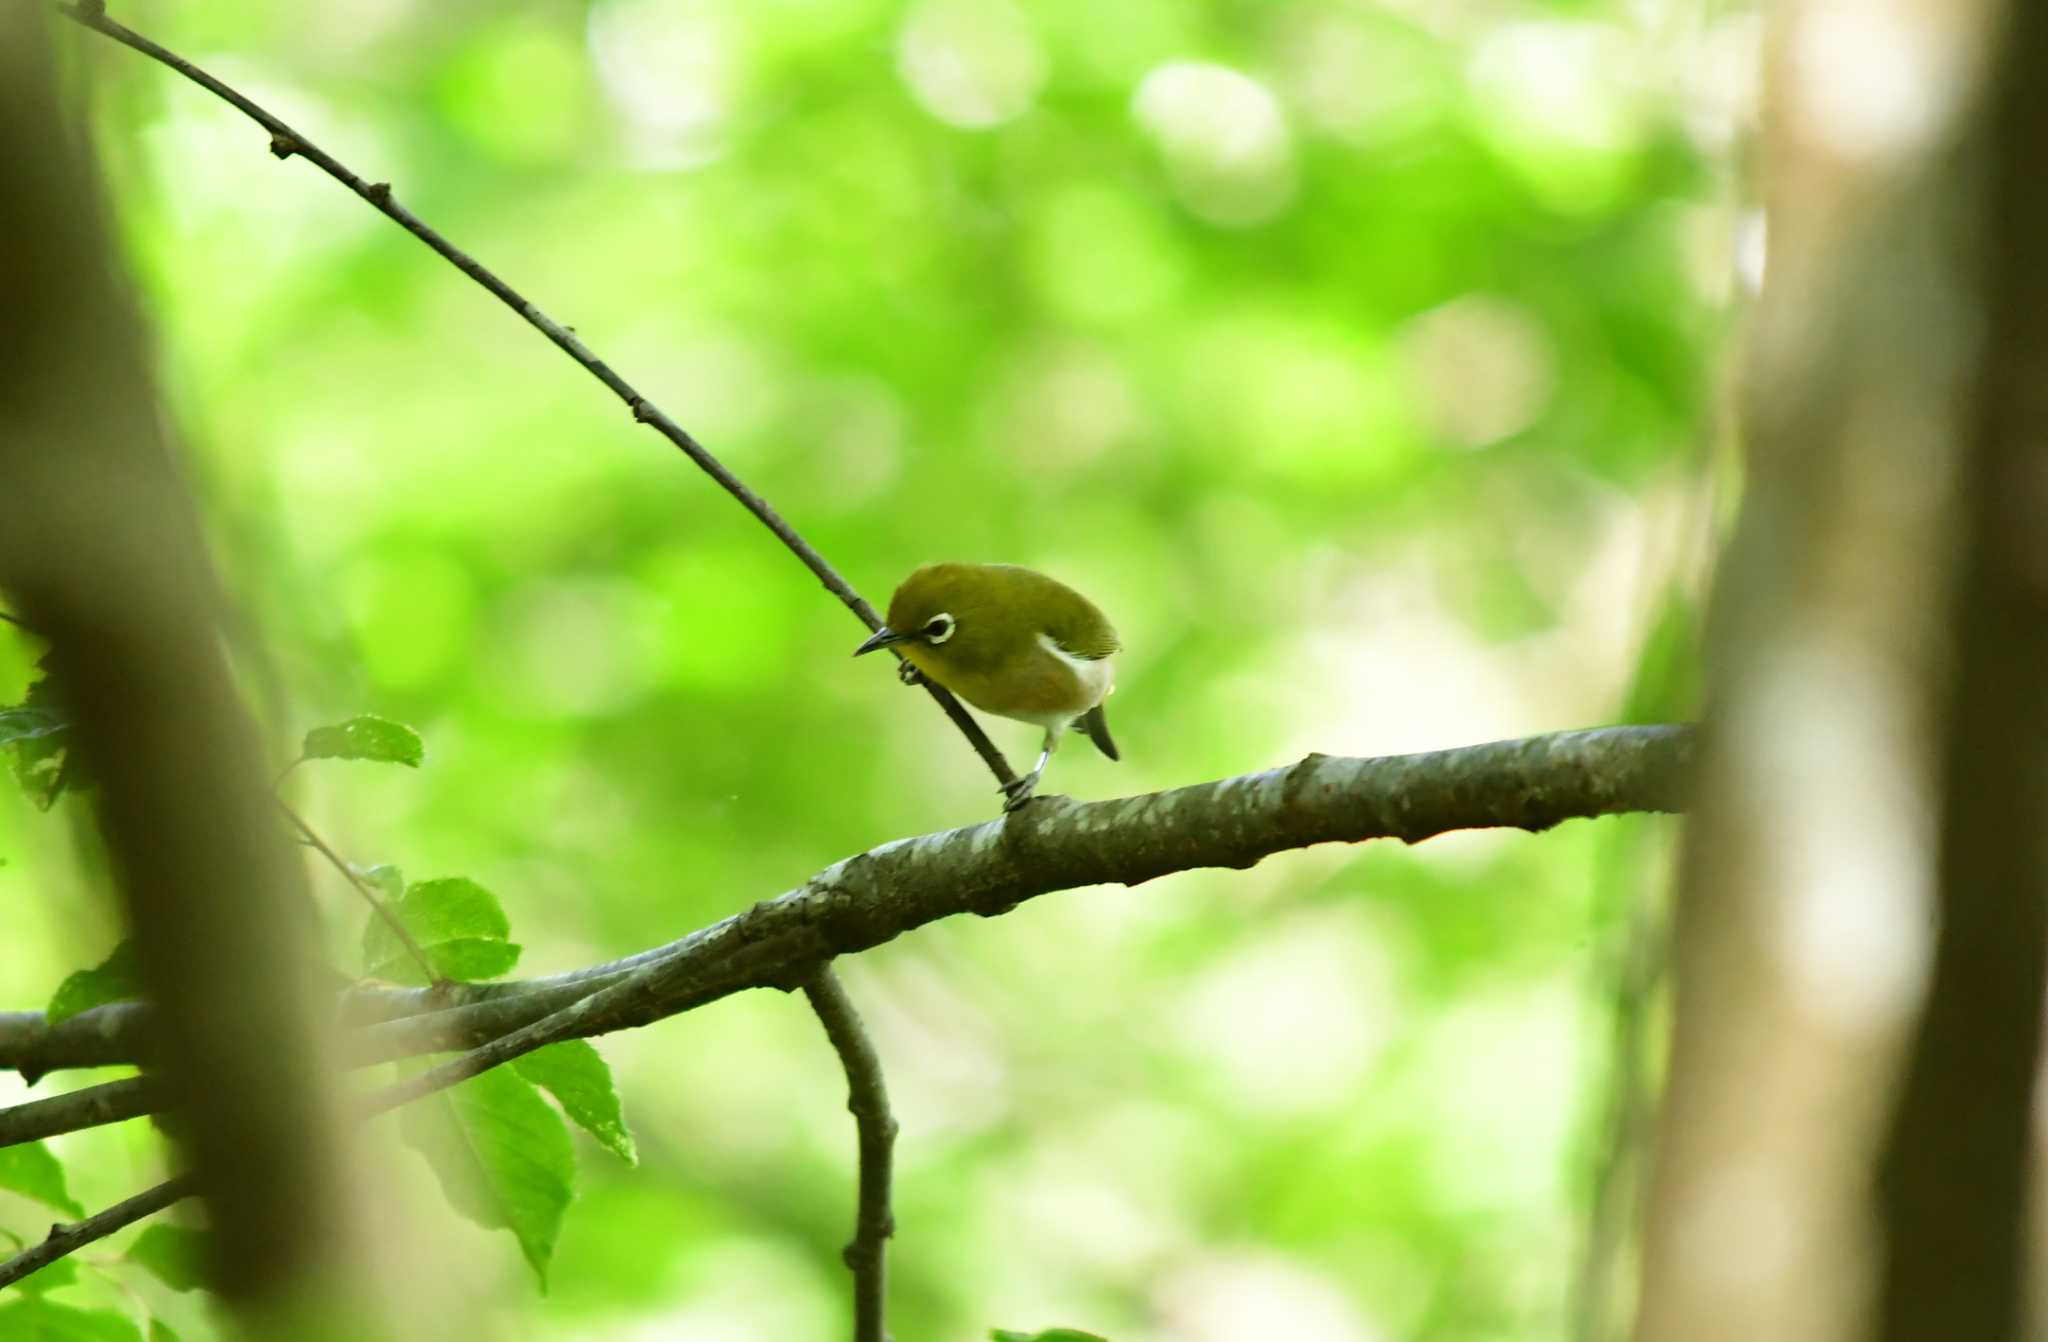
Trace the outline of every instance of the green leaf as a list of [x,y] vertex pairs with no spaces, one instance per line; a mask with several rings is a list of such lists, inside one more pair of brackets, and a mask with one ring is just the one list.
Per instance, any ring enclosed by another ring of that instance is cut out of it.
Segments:
[[83,1209],[68,1193],[63,1166],[42,1142],[36,1141],[0,1148],[0,1187],[41,1202],[74,1218],[83,1217]]
[[136,954],[131,940],[124,939],[97,967],[72,973],[60,984],[45,1008],[46,1024],[54,1025],[87,1009],[115,1001],[138,997],[141,992]]
[[[76,1259],[67,1255],[56,1260],[18,1280],[16,1284],[25,1294],[38,1295],[74,1284],[79,1280]],[[18,1251],[28,1246],[18,1238],[10,1234],[8,1238],[14,1241]]]
[[365,714],[341,723],[314,728],[307,733],[302,749],[304,759],[336,758],[396,763],[417,768],[424,758],[424,744],[417,732],[401,723]]
[[[494,977],[510,970],[519,958],[521,947],[508,941],[509,921],[496,897],[472,880],[457,877],[415,882],[400,898],[387,905],[421,945],[440,977],[465,981]],[[416,982],[423,978],[417,964],[383,918],[372,913],[366,925],[363,940],[364,968],[371,977]]]
[[[515,967],[523,948],[516,943],[469,938],[436,943],[425,947],[430,962],[434,964],[440,977],[458,981],[473,981],[497,977]],[[417,966],[408,959],[406,963],[417,977]],[[392,977],[388,972],[379,977]]]
[[178,1334],[167,1324],[160,1319],[151,1318],[148,1336],[150,1342],[182,1342]]
[[40,809],[48,810],[64,791],[82,786],[87,781],[70,752],[70,721],[56,701],[45,658],[45,675],[30,686],[22,703],[0,710],[0,748],[11,749],[14,755],[14,771],[19,785]]
[[127,1258],[149,1271],[173,1290],[184,1292],[200,1289],[206,1285],[206,1266],[212,1255],[211,1233],[157,1223],[145,1229],[128,1249]]
[[39,1296],[30,1296],[0,1307],[0,1337],[10,1342],[142,1342],[140,1330],[125,1316],[113,1310],[86,1310],[56,1303]]
[[622,1105],[611,1074],[601,1054],[585,1039],[570,1039],[524,1054],[510,1064],[520,1075],[548,1091],[572,1120],[604,1146],[629,1164],[637,1164],[637,1148],[623,1116]]
[[26,703],[0,710],[0,746],[9,746],[21,741],[39,739],[64,730],[69,725],[52,710]]
[[401,1111],[401,1129],[407,1141],[424,1154],[454,1208],[482,1226],[511,1230],[545,1291],[547,1271],[565,1212],[574,1195],[575,1155],[567,1124],[532,1084],[505,1066],[484,1073]]
[[992,1330],[990,1336],[993,1342],[1108,1342],[1098,1334],[1064,1328],[1055,1328],[1035,1333],[998,1329]]
[[381,893],[388,899],[396,899],[402,896],[405,886],[402,870],[394,864],[381,863],[365,868],[356,868],[356,874],[368,884]]

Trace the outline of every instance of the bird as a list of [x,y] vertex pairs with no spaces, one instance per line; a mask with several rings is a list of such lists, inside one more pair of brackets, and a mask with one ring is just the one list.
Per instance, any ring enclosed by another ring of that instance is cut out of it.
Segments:
[[915,683],[914,670],[986,712],[1038,725],[1044,732],[1041,754],[1030,773],[1003,786],[1006,813],[1029,801],[1063,733],[1078,727],[1109,760],[1121,759],[1102,709],[1114,686],[1111,657],[1122,648],[1114,627],[1095,605],[1075,590],[1040,572],[1019,565],[946,562],[919,567],[899,585],[892,596],[886,622],[855,650],[855,657],[893,646],[905,660],[899,671],[906,683]]

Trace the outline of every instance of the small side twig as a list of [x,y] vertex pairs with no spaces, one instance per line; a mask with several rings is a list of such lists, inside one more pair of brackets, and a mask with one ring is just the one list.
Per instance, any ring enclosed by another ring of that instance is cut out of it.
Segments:
[[54,1224],[45,1239],[0,1263],[0,1288],[9,1285],[86,1245],[106,1237],[143,1218],[165,1208],[197,1191],[197,1180],[190,1174],[170,1179],[78,1222]]
[[886,1242],[895,1229],[891,1204],[893,1145],[898,1128],[890,1111],[879,1057],[848,995],[828,964],[803,985],[806,996],[842,1062],[848,1080],[848,1107],[856,1122],[859,1157],[856,1231],[841,1255],[854,1278],[854,1342],[886,1342]]
[[279,798],[278,805],[288,820],[299,832],[303,839],[333,865],[347,880],[391,930],[418,965],[430,986],[444,982],[444,977],[436,970],[423,949],[402,922],[386,903],[358,874],[355,869],[335,852],[288,803]]

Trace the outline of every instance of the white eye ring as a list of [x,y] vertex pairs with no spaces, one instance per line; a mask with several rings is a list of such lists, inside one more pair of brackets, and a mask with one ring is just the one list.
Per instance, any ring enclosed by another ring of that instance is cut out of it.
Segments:
[[931,645],[939,645],[947,641],[955,633],[956,621],[949,613],[941,612],[928,621],[920,633],[925,641]]

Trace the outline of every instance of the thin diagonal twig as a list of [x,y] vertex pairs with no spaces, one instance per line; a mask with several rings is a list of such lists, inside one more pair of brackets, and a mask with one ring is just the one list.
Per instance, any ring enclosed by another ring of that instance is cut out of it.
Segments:
[[804,985],[804,992],[845,1068],[849,1092],[848,1107],[856,1122],[859,1150],[857,1209],[854,1237],[845,1245],[842,1256],[854,1279],[854,1342],[886,1342],[886,1242],[895,1230],[891,1202],[893,1146],[898,1127],[889,1108],[879,1056],[849,997],[828,964]]
[[[767,501],[746,485],[690,434],[598,357],[578,337],[397,201],[388,182],[368,182],[272,113],[192,63],[106,16],[101,0],[59,7],[71,19],[163,64],[235,107],[271,133],[271,153],[280,158],[301,156],[381,212],[503,302],[622,400],[635,418],[668,439],[769,530],[839,599],[872,631],[883,623],[873,607]],[[955,697],[926,678],[925,687],[1005,787],[1017,779],[1004,757]]]
[[182,1175],[159,1184],[78,1222],[54,1224],[45,1239],[0,1263],[0,1287],[8,1286],[58,1259],[169,1206],[196,1191],[196,1180],[190,1175]]
[[306,841],[343,875],[399,940],[424,974],[429,985],[443,983],[445,979],[429,960],[424,950],[388,905],[356,872],[353,867],[337,854],[288,803],[278,797],[278,805],[286,817]]

